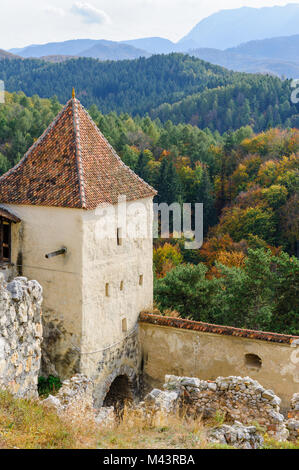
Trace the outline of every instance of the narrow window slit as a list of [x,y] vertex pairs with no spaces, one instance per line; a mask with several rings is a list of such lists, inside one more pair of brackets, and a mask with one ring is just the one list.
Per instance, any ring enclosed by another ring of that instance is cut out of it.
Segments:
[[117,245],[120,246],[122,245],[122,232],[121,228],[117,228]]
[[105,287],[105,291],[106,297],[109,297],[110,295],[109,283],[106,283]]
[[128,331],[127,320],[128,319],[124,318],[122,320],[122,332],[126,332]]

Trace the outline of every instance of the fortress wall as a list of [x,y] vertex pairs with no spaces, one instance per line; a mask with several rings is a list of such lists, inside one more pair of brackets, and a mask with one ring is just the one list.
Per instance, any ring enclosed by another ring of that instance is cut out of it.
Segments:
[[267,389],[273,390],[282,400],[282,409],[286,410],[294,393],[299,392],[299,338],[285,335],[257,332],[228,327],[223,327],[185,320],[152,315],[147,313],[142,313],[139,322],[140,340],[142,348],[144,380],[147,388],[160,387],[164,384],[165,375],[197,377],[203,380],[214,380],[220,376],[226,377],[231,376],[251,377]]
[[42,288],[36,281],[29,281],[23,277],[16,278],[11,282],[7,284],[2,276],[0,279],[0,388],[7,389],[18,397],[29,398],[37,396],[37,387],[41,356],[42,327],[41,320]]

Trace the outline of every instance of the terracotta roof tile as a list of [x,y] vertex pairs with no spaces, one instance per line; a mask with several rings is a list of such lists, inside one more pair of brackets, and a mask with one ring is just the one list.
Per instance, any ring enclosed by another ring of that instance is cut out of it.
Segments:
[[292,344],[293,341],[297,341],[299,337],[290,335],[268,332],[258,331],[218,325],[177,318],[155,315],[148,312],[142,312],[138,320],[143,323],[148,323],[156,325],[203,332],[224,335],[260,340],[279,343]]
[[11,204],[53,206],[75,208],[94,209],[101,203],[117,203],[119,195],[125,195],[128,201],[154,196],[157,192],[125,165],[101,133],[87,112],[76,98],[72,98],[66,105],[61,112],[40,138],[33,145],[18,164],[0,178],[0,202]]

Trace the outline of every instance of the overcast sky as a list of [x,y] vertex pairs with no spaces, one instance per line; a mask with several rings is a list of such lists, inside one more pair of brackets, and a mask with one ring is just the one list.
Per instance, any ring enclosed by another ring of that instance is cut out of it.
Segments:
[[299,3],[299,0],[247,0],[149,0],[0,0],[0,49],[7,49],[15,47],[21,47],[31,44],[36,44],[80,38],[85,38],[119,40],[132,39],[141,37],[160,36],[176,41],[189,32],[192,27],[202,19],[222,9],[238,8],[242,6],[260,7],[264,6],[283,5],[290,3]]

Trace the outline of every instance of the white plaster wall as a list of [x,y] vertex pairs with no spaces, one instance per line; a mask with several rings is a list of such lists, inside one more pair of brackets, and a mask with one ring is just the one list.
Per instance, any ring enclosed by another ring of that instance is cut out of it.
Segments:
[[[125,339],[127,335],[137,325],[137,320],[141,311],[152,306],[153,299],[152,238],[153,209],[152,198],[148,198],[139,201],[126,203],[127,222],[125,226],[134,231],[137,226],[141,232],[122,239],[122,245],[118,247],[116,236],[117,226],[121,225],[114,216],[115,212],[107,216],[106,221],[112,233],[104,238],[100,235],[104,222],[99,216],[99,211],[90,211],[84,214],[83,225],[84,234],[83,239],[83,313],[82,371],[88,375],[94,375],[97,370],[97,365],[103,356],[101,352],[89,354]],[[128,333],[122,332],[122,318],[127,318]],[[109,282],[109,298],[105,294],[105,284]],[[143,275],[143,286],[139,285],[139,275]],[[121,206],[114,206],[116,212]],[[119,288],[123,281],[123,291]],[[124,228],[121,232],[124,236]]]

